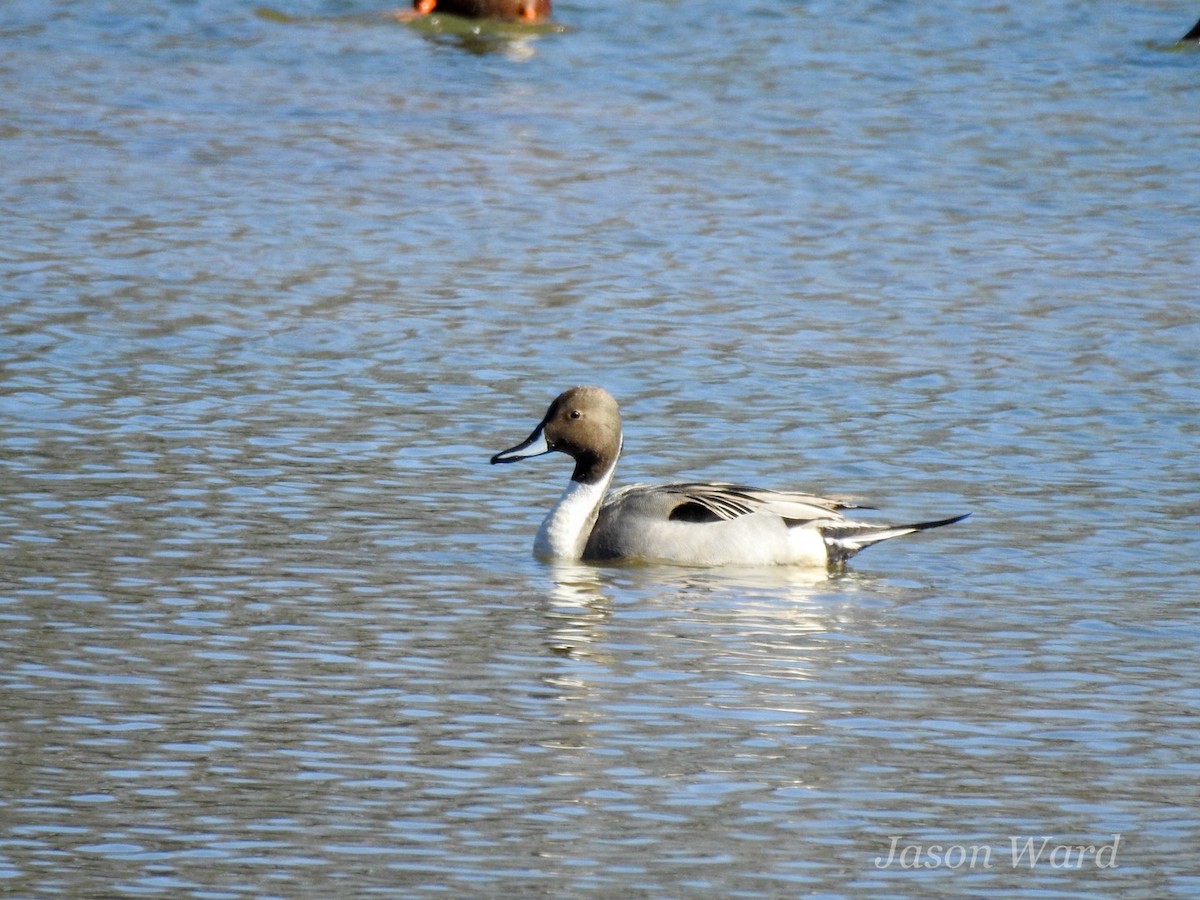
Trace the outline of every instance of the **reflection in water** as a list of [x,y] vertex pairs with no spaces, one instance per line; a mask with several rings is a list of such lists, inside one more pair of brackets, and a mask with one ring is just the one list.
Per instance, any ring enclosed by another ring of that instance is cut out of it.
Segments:
[[475,55],[499,54],[513,62],[526,62],[534,57],[538,39],[542,36],[565,33],[566,27],[557,23],[526,24],[503,21],[472,19],[436,13],[411,19],[407,24],[414,31],[431,40],[450,44]]
[[[546,644],[567,663],[550,681],[563,692],[563,717],[570,721],[578,739],[594,724],[604,732],[587,740],[602,744],[611,739],[614,707],[641,706],[645,692],[660,694],[652,705],[658,728],[673,732],[675,742],[696,725],[683,725],[676,717],[698,715],[716,722],[733,716],[749,729],[766,728],[808,733],[812,728],[804,702],[790,695],[785,699],[772,695],[770,685],[811,681],[828,663],[827,634],[845,628],[842,605],[824,573],[783,568],[767,570],[700,570],[677,567],[558,565],[546,568],[553,585],[545,612],[548,624]],[[711,685],[730,684],[747,678],[755,686],[737,700],[731,695],[714,702]],[[666,697],[687,698],[685,712]],[[622,598],[615,610],[613,596]],[[739,650],[728,639],[735,635]]]
[[611,595],[643,594],[673,613],[685,610],[697,603],[728,605],[733,614],[750,618],[770,612],[786,630],[806,631],[819,630],[819,598],[831,583],[825,571],[794,567],[696,569],[666,566],[607,566],[555,563],[544,567],[552,582],[548,594],[547,617],[558,623],[551,635],[556,652],[575,655],[587,652],[585,648],[603,639],[602,627],[613,617]]
[[605,595],[601,572],[595,567],[584,565],[556,564],[547,568],[551,583],[546,606],[546,616],[550,627],[547,633],[547,645],[557,654],[578,658],[589,656],[597,643],[603,641],[602,627],[612,616],[611,602]]
[[604,585],[603,570],[592,565],[555,562],[545,565],[545,569],[552,582],[549,597],[551,605],[566,607],[592,607],[608,602],[601,590]]
[[411,32],[437,43],[452,46],[477,56],[496,54],[512,62],[528,62],[536,53],[536,42],[542,36],[567,33],[568,27],[555,21],[530,24],[504,20],[468,18],[451,14],[409,15],[406,9],[366,14],[323,16],[303,16],[266,6],[259,6],[253,11],[256,17],[276,25],[318,25],[324,23],[365,26],[377,24],[384,19],[402,22]]

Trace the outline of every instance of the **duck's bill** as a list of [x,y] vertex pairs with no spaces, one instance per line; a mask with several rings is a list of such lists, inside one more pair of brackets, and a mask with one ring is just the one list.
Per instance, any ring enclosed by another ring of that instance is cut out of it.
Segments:
[[489,460],[492,464],[516,462],[521,459],[538,456],[552,452],[545,438],[543,426],[539,425],[526,441],[514,447],[496,454]]

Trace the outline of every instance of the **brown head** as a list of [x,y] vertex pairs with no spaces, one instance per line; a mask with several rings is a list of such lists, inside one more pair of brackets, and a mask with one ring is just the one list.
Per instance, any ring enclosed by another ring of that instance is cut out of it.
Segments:
[[572,481],[591,483],[599,482],[620,456],[622,437],[619,407],[614,398],[602,388],[590,386],[568,388],[553,401],[541,422],[524,442],[490,458],[493,464],[510,462],[555,451],[566,453],[576,461]]

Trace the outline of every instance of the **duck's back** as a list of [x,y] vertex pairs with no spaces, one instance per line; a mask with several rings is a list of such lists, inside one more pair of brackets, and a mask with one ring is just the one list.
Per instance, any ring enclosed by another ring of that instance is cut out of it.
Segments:
[[819,531],[813,527],[789,527],[789,522],[775,512],[755,511],[722,515],[693,498],[694,485],[633,485],[614,491],[605,499],[586,545],[583,557],[594,560],[635,560],[691,565],[796,565],[825,566],[828,560],[826,545]]

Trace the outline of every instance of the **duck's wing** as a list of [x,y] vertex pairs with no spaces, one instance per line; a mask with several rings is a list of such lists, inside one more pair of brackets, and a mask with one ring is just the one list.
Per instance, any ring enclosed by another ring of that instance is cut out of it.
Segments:
[[771,491],[732,484],[682,483],[674,484],[634,484],[611,492],[605,499],[585,550],[585,559],[641,558],[700,565],[723,564],[793,564],[838,566],[866,546],[893,537],[950,524],[966,516],[900,525],[863,523],[848,520],[840,510],[860,507],[848,499],[832,499],[801,493]]
[[746,515],[762,512],[778,515],[790,525],[817,520],[841,520],[840,510],[859,506],[848,499],[830,499],[803,493],[774,491],[727,483],[677,483],[661,485],[632,485],[614,492],[614,499],[632,499],[636,496],[653,494],[669,520],[699,523],[731,520]]

